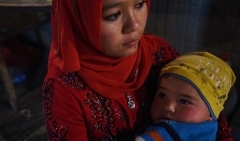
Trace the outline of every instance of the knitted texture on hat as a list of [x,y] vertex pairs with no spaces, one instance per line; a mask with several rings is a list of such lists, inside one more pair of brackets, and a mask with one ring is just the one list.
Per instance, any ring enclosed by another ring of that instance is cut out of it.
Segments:
[[208,107],[211,113],[212,117],[216,120],[220,113],[223,109],[223,105],[227,98],[230,90],[236,79],[235,75],[230,66],[219,58],[207,52],[190,52],[179,57],[162,68],[160,76],[161,77],[166,74],[173,75],[190,83],[198,92]]
[[[151,126],[142,134],[136,137],[135,141],[214,141],[216,140],[217,130],[218,124],[216,120],[213,120],[200,123],[182,123],[170,120],[163,120],[156,123],[155,123]],[[173,130],[169,130],[169,128],[171,129]]]

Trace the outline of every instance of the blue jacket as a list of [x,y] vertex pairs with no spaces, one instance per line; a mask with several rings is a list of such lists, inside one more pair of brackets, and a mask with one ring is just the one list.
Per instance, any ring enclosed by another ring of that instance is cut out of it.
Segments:
[[144,133],[139,135],[136,139],[136,141],[215,141],[218,127],[218,124],[216,120],[208,121],[201,123],[180,123],[175,121],[169,120],[165,120],[155,123],[147,129]]

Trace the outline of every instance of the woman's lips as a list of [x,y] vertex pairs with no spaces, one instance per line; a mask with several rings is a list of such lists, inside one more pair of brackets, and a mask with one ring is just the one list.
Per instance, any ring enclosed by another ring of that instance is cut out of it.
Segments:
[[123,44],[130,47],[134,47],[138,45],[139,39],[135,39],[133,40],[132,40],[126,43]]

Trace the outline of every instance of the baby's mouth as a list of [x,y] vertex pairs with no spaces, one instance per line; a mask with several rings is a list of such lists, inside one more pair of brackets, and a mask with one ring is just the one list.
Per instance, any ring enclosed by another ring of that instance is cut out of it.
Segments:
[[162,120],[172,120],[170,118],[166,117],[161,117],[160,116],[159,121]]

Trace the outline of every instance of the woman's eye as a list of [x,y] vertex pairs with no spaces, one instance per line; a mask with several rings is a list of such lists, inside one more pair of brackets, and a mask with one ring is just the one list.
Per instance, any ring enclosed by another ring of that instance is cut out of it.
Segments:
[[109,16],[103,18],[108,21],[113,21],[118,19],[118,18],[121,14],[121,12],[117,12],[117,13],[109,15]]
[[146,2],[146,0],[144,0],[140,2],[136,5],[136,8],[140,8],[139,9],[143,7],[143,6]]
[[166,97],[167,96],[163,93],[159,93],[159,97],[165,99]]
[[186,100],[182,99],[181,98],[180,103],[188,105],[189,103],[190,105],[190,102]]

